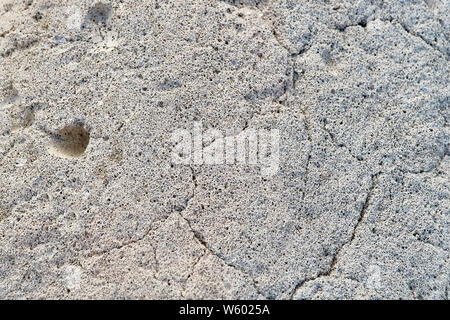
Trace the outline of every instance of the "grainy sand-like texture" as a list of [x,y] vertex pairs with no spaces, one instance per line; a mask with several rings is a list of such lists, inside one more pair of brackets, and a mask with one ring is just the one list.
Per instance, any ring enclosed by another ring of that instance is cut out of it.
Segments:
[[[0,299],[447,299],[450,285],[449,154],[449,69],[450,2],[446,0],[163,0],[0,0]],[[209,150],[214,153],[229,142],[256,132],[257,157],[235,163],[227,150],[225,162],[207,162]],[[177,132],[192,139],[186,154],[180,147]],[[263,135],[273,143],[263,152]],[[272,162],[263,163],[262,153]]]

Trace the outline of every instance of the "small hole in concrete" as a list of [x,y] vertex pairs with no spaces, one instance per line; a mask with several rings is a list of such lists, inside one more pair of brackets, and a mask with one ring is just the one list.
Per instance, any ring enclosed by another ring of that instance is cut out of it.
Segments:
[[52,142],[49,148],[49,152],[54,155],[59,157],[68,158],[74,158],[81,157],[84,153],[89,143],[90,135],[88,131],[81,126],[68,126],[61,129],[54,134],[52,138]]
[[101,2],[94,5],[94,6],[89,9],[88,16],[87,15],[88,20],[98,24],[106,24],[109,20],[111,16],[112,12],[112,10],[110,6]]

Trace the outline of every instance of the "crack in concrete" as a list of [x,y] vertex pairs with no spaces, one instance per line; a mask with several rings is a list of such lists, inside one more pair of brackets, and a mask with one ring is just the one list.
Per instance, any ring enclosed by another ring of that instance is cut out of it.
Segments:
[[191,278],[195,271],[195,269],[198,264],[205,255],[206,255],[207,251],[205,250],[194,263],[191,268],[191,270],[184,283],[182,291],[181,290],[180,294],[183,299],[185,298],[185,293],[187,288],[187,284],[190,278]]
[[[379,21],[385,22],[389,23],[393,25],[398,24],[406,32],[412,36],[419,39],[423,42],[441,55],[447,60],[449,60],[447,53],[439,48],[433,43],[421,35],[416,32],[412,30],[404,23],[395,18],[391,18],[387,19],[382,19],[378,18]],[[334,28],[336,30],[340,32],[345,32],[347,28],[352,27],[360,26],[365,29],[367,25],[376,20],[370,20],[371,16],[361,20],[354,24],[347,25],[342,27],[338,27]]]
[[448,286],[445,287],[444,298],[445,300],[449,300],[449,291],[448,293],[449,289],[448,291]]
[[150,246],[152,249],[154,257],[155,263],[155,271],[152,275],[155,280],[159,280],[157,276],[159,273],[159,262],[157,256],[156,248],[152,245],[150,243]]
[[445,28],[445,24],[443,20],[436,14],[435,9],[432,3],[428,0],[425,0],[423,1],[428,8],[432,14],[434,19],[441,25],[441,27]]
[[[103,250],[95,252],[95,251],[90,254],[87,255],[86,258],[90,258],[104,255],[109,253],[113,251],[119,250],[131,245],[135,244],[145,239],[151,232],[156,231],[163,226],[166,221],[170,218],[173,212],[172,212],[168,214],[168,216],[160,220],[154,222],[153,224],[158,224],[155,228],[153,225],[146,231],[145,231],[143,235],[137,239],[127,241],[117,246]],[[156,250],[155,252],[155,257],[156,255]],[[153,246],[152,249],[154,250]]]
[[[197,177],[193,166],[189,166],[189,167],[191,171],[191,177],[193,185],[192,192],[192,193],[188,198],[184,200],[184,206],[176,207],[173,209],[177,212],[181,212],[184,211],[187,207],[189,203],[195,196],[195,192],[198,186]],[[208,145],[208,146],[214,142],[214,141],[209,144]]]
[[258,294],[263,297],[267,299],[268,298],[264,295],[263,295],[259,288],[258,288],[256,280],[248,274],[248,272],[241,268],[236,266],[237,265],[232,264],[227,261],[219,254],[214,251],[208,244],[204,239],[202,235],[192,227],[190,221],[179,212],[180,217],[186,222],[193,234],[194,238],[201,245],[207,250],[207,252],[221,260],[225,265],[231,268],[232,268],[242,274],[250,281],[251,281],[252,285],[257,293]]
[[371,175],[371,183],[362,207],[359,213],[358,219],[353,229],[352,235],[348,240],[344,242],[340,248],[336,252],[333,257],[329,267],[327,271],[322,271],[315,277],[303,280],[296,285],[290,296],[291,301],[299,289],[307,283],[318,279],[324,277],[330,276],[334,273],[339,256],[344,248],[352,243],[356,237],[356,233],[364,218],[366,214],[372,199],[374,192],[374,190],[378,183],[378,179],[381,172]]
[[1,57],[6,58],[12,56],[15,52],[23,50],[29,49],[39,43],[40,39],[38,38],[33,37],[33,38],[20,39],[21,41],[17,40],[19,39],[14,39],[11,46],[6,49],[3,50],[0,54]]
[[[198,183],[194,168],[190,166],[192,172],[192,176],[193,188],[192,194],[186,201],[186,206],[182,210],[178,210],[177,212],[180,218],[185,221],[192,233],[194,238],[201,246],[205,248],[206,252],[207,252],[221,260],[225,265],[234,269],[238,271],[244,275],[248,280],[250,280],[254,288],[259,295],[266,298],[261,292],[256,283],[256,280],[251,277],[246,271],[228,262],[219,254],[214,251],[208,244],[204,239],[202,235],[192,227],[191,222],[183,215],[183,211],[188,207],[190,201],[194,198],[196,194],[196,190],[198,187]],[[195,267],[201,259],[205,254],[203,254],[193,266],[193,272]],[[191,274],[186,281],[190,278]]]
[[[218,258],[227,266],[243,274],[247,279],[251,281],[257,293],[263,297],[268,298],[263,295],[258,287],[256,282],[246,271],[239,267],[226,261],[220,254],[215,252],[208,244],[200,233],[193,228],[189,220],[181,213],[188,207],[189,203],[195,196],[198,185],[194,168],[191,165],[193,188],[192,195],[185,200],[185,206],[179,210],[175,210],[186,223],[193,234],[194,239],[205,249],[204,253],[200,255],[191,267],[191,271],[185,281],[185,286],[195,271],[196,267],[201,260],[208,253]],[[322,277],[330,276],[334,273],[339,257],[343,249],[352,243],[356,237],[356,233],[360,226],[366,214],[372,199],[374,190],[377,184],[378,178],[381,172],[371,175],[371,184],[367,194],[350,238],[340,246],[334,255],[327,271],[321,272],[316,276],[312,278],[304,280],[296,285],[291,295],[292,300],[299,289],[307,283]],[[254,8],[260,12],[262,19],[271,31],[277,44],[287,52],[291,69],[283,94],[276,97],[272,101],[281,103],[282,98],[288,96],[291,90],[296,88],[296,83],[299,76],[295,68],[295,59],[300,55],[306,52],[309,48],[303,49],[296,53],[292,53],[288,46],[283,41],[273,25],[267,23],[264,18],[264,13],[257,5]],[[301,112],[304,117],[304,122],[308,140],[312,146],[312,138],[309,117],[307,108],[301,108]],[[415,37],[419,38],[430,46],[435,50],[442,52],[421,36],[413,32],[400,22],[396,21],[405,31]],[[361,160],[354,155],[343,145],[338,143],[332,133],[324,125],[324,129],[328,134],[336,147],[344,147],[351,156],[357,160]],[[140,238],[126,243],[116,248],[110,249],[108,251],[119,249],[138,242],[144,239],[153,229],[152,227],[146,234]],[[429,172],[439,167],[447,154],[445,152],[438,164],[429,169],[416,172],[407,172],[416,174],[419,173]],[[312,148],[309,153],[305,171],[305,186],[307,185]],[[248,128],[252,119],[256,116],[261,114],[261,110],[254,112],[244,126],[241,132]],[[359,22],[355,25],[349,25],[337,30],[345,32],[348,27],[355,26],[361,26],[365,28],[367,24]],[[181,296],[184,297],[186,288],[184,286]],[[415,292],[410,288],[410,289],[415,300],[416,298]],[[393,20],[381,20],[381,21],[393,23]],[[302,200],[307,195],[305,191],[302,196]],[[153,248],[156,262],[156,252],[154,248]]]
[[[297,57],[307,52],[311,47],[304,48],[296,52],[292,53],[288,46],[284,43],[279,34],[273,25],[268,23],[264,18],[264,12],[257,5],[257,9],[260,13],[262,19],[271,31],[274,38],[278,45],[285,50],[288,56],[289,61],[291,68],[291,70],[288,81],[288,84],[285,88],[285,92],[279,97],[274,101],[283,104],[280,100],[284,96],[284,100],[289,103],[288,96],[293,89],[295,91],[299,75],[295,67],[295,61]],[[305,189],[308,183],[308,178],[311,159],[313,142],[312,139],[311,128],[309,114],[307,108],[300,107],[300,111],[303,116],[304,124],[307,137],[310,147],[305,168]],[[303,190],[302,197],[302,201],[306,198],[306,191],[307,190]]]
[[305,130],[307,135],[307,139],[310,145],[310,146],[307,158],[307,162],[305,168],[305,173],[304,188],[302,196],[302,201],[304,201],[306,197],[306,189],[309,179],[309,174],[312,155],[312,149],[313,143],[310,131],[310,127],[309,118],[307,114],[307,110],[301,108],[304,119]]
[[365,159],[363,159],[359,157],[354,155],[346,145],[342,143],[339,143],[333,133],[327,128],[325,123],[324,122],[323,129],[329,136],[332,142],[336,148],[344,148],[347,153],[353,158],[358,161],[361,161]]
[[[406,26],[404,23],[397,21],[393,20],[396,22],[409,34],[416,38],[420,39],[434,50],[438,52],[448,61],[449,59],[447,54],[430,41],[426,39],[426,38],[415,32]],[[387,21],[392,23],[391,21],[387,20]]]
[[434,244],[431,242],[426,240],[420,239],[415,236],[415,240],[423,244],[424,245],[428,246],[436,250],[438,250],[444,253],[448,253],[450,251],[444,247],[442,247],[438,245]]
[[[445,157],[449,155],[449,151],[447,147],[440,157],[438,162],[434,165],[427,169],[415,170],[406,170],[399,168],[395,168],[397,169],[404,174],[418,174],[429,173],[439,168],[444,160],[445,160]],[[351,157],[358,161],[363,161],[364,159],[362,157],[356,156],[353,154],[347,146],[341,143],[339,143],[334,135],[326,126],[324,123],[323,127],[324,131],[328,134],[335,147],[340,148],[344,148]]]
[[109,253],[113,251],[120,250],[126,247],[139,242],[146,238],[151,231],[153,231],[153,228],[151,228],[145,232],[143,236],[142,236],[137,239],[127,241],[117,246],[103,250],[95,252],[96,251],[92,252],[86,256],[86,258],[90,258],[95,257],[102,256]]

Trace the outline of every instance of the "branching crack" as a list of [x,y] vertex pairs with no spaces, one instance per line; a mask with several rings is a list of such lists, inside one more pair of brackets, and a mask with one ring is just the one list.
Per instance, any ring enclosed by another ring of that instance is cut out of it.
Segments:
[[291,52],[289,46],[284,43],[279,33],[274,26],[272,22],[265,19],[265,15],[262,9],[258,6],[254,7],[260,12],[261,18],[264,22],[271,32],[277,44],[286,51],[287,55],[289,59],[289,63],[291,67],[291,70],[288,81],[288,85],[285,89],[285,91],[278,99],[280,100],[283,96],[288,94],[290,89],[296,89],[296,83],[298,79],[299,75],[295,69],[295,59],[310,49],[308,48],[304,48],[295,52]]
[[[289,100],[287,98],[290,93],[291,89],[295,91],[297,82],[299,78],[299,74],[296,70],[295,65],[295,61],[297,57],[303,54],[309,50],[309,47],[299,50],[296,52],[291,52],[290,48],[284,43],[274,26],[271,22],[267,22],[264,18],[264,13],[260,7],[256,7],[260,12],[261,16],[263,20],[271,31],[274,38],[278,45],[286,51],[288,57],[291,70],[284,93],[275,101],[281,104],[280,100],[287,101]],[[310,145],[310,149],[307,157],[307,161],[305,169],[305,189],[308,182],[309,170],[311,161],[312,147],[313,143],[312,138],[310,121],[308,111],[306,107],[301,107],[300,110],[303,116],[304,120],[305,130],[307,135],[307,139]],[[302,199],[304,200],[306,196],[306,190],[303,190]]]
[[[427,46],[431,47],[434,51],[436,51],[441,55],[447,60],[448,60],[448,54],[444,51],[436,46],[436,44],[435,44],[418,33],[412,30],[404,23],[394,18],[390,18],[388,19],[378,19],[381,21],[386,22],[392,24],[397,24],[402,27],[403,30],[412,36],[419,39],[424,42]],[[366,28],[367,24],[367,22],[370,18],[370,17],[353,24],[335,28],[337,30],[341,32],[345,32],[348,27],[360,26],[364,28]]]
[[[189,203],[195,196],[198,185],[197,178],[194,168],[191,166],[190,168],[192,172],[193,191],[191,196],[186,200],[186,206],[182,210],[178,210],[179,217],[184,220],[193,234],[194,238],[201,246],[205,248],[205,253],[200,256],[193,266],[190,274],[186,280],[186,284],[189,279],[192,275],[195,270],[196,265],[200,262],[201,258],[207,253],[209,253],[214,256],[220,259],[226,265],[242,273],[245,277],[251,281],[256,291],[260,296],[264,296],[260,291],[257,285],[255,280],[244,270],[228,262],[219,254],[213,251],[209,245],[206,242],[200,233],[193,228],[189,220],[183,214],[183,212],[187,207]],[[184,296],[185,287],[181,295]]]
[[336,138],[334,134],[327,128],[325,122],[322,129],[327,133],[335,147],[340,148],[344,148],[350,156],[356,160],[361,161],[362,159],[361,157],[357,156],[354,155],[345,144],[339,143]]
[[[404,31],[405,31],[412,36],[421,40],[422,41],[434,50],[443,55],[446,60],[448,60],[448,54],[443,50],[437,47],[435,43],[432,42],[410,28],[403,22],[393,17],[388,17],[390,18],[379,19],[380,21],[387,22],[391,24],[397,24],[402,27]],[[355,24],[351,24],[339,27],[335,27],[335,29],[341,32],[345,32],[348,27],[352,27],[359,26],[366,28],[367,24],[370,23],[372,16],[359,20]],[[438,20],[440,23],[442,21]]]
[[[252,6],[248,7],[259,12],[262,20],[272,34],[275,40],[279,47],[286,51],[288,59],[288,63],[290,71],[287,75],[286,83],[283,90],[281,94],[273,97],[273,102],[284,105],[291,90],[296,88],[296,84],[299,77],[299,73],[295,70],[295,59],[304,53],[310,49],[308,48],[304,48],[295,52],[291,52],[288,46],[284,43],[279,34],[276,30],[272,22],[265,19],[265,14],[262,8],[265,1],[258,1]],[[241,132],[249,128],[253,119],[259,115],[263,115],[260,107],[259,110],[254,111],[244,125]],[[234,5],[227,1],[223,1],[230,5]]]
[[194,237],[198,243],[202,245],[210,254],[218,258],[226,265],[236,270],[241,273],[249,280],[250,280],[254,288],[259,295],[265,298],[267,298],[262,293],[258,287],[255,279],[252,278],[248,273],[248,272],[237,266],[226,261],[221,255],[217,253],[213,250],[211,248],[200,234],[191,226],[190,221],[186,218],[180,213],[179,213],[181,218],[186,222],[192,232]]
[[[193,234],[194,238],[199,244],[205,248],[207,252],[216,257],[220,259],[226,265],[238,271],[244,275],[248,279],[252,282],[253,286],[258,294],[264,297],[257,285],[256,281],[244,270],[228,262],[219,254],[214,251],[208,244],[200,233],[193,228],[189,220],[182,213],[184,210],[178,212],[180,218],[184,220]],[[195,190],[198,186],[194,172],[194,169],[191,167],[193,174],[194,189],[192,197],[189,198],[187,202],[189,202],[195,195]],[[201,256],[195,264],[193,268],[197,265],[201,258]],[[191,277],[189,275],[188,279]]]

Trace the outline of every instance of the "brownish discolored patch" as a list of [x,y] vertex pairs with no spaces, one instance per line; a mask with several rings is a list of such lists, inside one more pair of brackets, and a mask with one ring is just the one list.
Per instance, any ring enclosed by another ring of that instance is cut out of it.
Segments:
[[8,216],[8,215],[7,211],[3,209],[0,206],[0,223],[4,218],[5,220]]
[[75,158],[79,157],[83,155],[89,143],[90,138],[90,134],[87,130],[80,126],[68,126],[59,130],[54,136],[52,142],[49,149],[50,153],[56,156],[67,158]]

